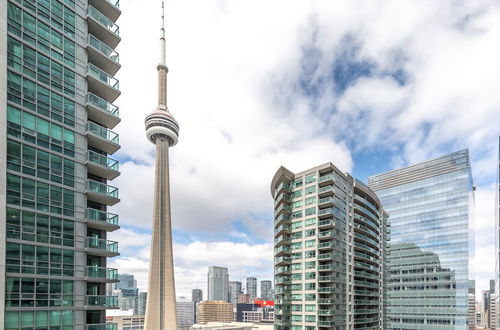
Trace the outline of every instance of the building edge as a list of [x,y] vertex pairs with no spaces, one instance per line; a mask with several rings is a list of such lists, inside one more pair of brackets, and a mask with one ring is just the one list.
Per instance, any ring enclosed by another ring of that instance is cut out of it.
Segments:
[[[7,119],[7,56],[0,56],[0,169],[1,167],[0,176],[0,223],[5,226],[6,220],[6,160],[6,149],[7,143],[6,139],[7,131],[6,123]],[[5,265],[6,261],[5,257],[6,235],[4,228],[0,232],[0,325],[4,326],[5,294]],[[7,54],[7,1],[0,1],[0,54]]]

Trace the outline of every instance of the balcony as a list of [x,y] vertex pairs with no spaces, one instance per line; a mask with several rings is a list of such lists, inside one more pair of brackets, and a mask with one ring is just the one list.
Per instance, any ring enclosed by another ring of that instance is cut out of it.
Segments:
[[86,269],[86,275],[85,273],[86,278],[85,280],[89,282],[118,282],[118,270],[113,268],[97,267],[91,266],[87,266]]
[[317,259],[321,261],[326,260],[333,260],[333,254],[331,253],[326,253],[322,254],[318,254]]
[[275,229],[275,236],[278,236],[284,234],[289,234],[291,229],[290,226],[286,225],[281,225],[276,228]]
[[292,239],[288,236],[281,236],[277,238],[276,238],[274,242],[275,244],[275,248],[277,248],[283,245],[290,244],[291,240]]
[[319,288],[318,289],[318,293],[333,293],[335,292],[335,288],[333,287],[321,287]]
[[331,230],[327,231],[319,232],[317,236],[319,240],[320,239],[331,239],[333,236],[333,234]]
[[91,5],[98,10],[103,14],[114,22],[117,20],[121,13],[120,9],[119,8],[119,0],[89,0],[89,4]]
[[88,115],[88,119],[96,122],[101,124],[106,127],[113,128],[118,124],[121,120],[119,116],[119,108],[111,103],[92,93],[87,93],[87,98],[86,107]]
[[333,174],[328,174],[320,176],[318,180],[318,184],[321,186],[328,184],[333,184],[334,180],[334,178]]
[[[121,40],[119,31],[119,27],[109,18],[93,6],[89,5],[87,14],[88,32],[93,35],[97,37],[112,48],[115,48]],[[107,2],[102,0],[99,2]]]
[[321,309],[319,310],[318,311],[318,315],[325,316],[332,316],[334,315],[334,311],[333,310]]
[[333,206],[333,201],[334,201],[332,197],[323,197],[325,198],[320,198],[318,202],[318,206],[321,207]]
[[86,296],[85,297],[85,308],[92,309],[96,308],[99,309],[101,308],[112,309],[118,308],[118,296],[93,295],[88,295]]
[[282,256],[286,256],[290,255],[291,251],[290,246],[282,246],[278,248],[275,248],[275,256],[277,257]]
[[89,63],[87,67],[87,72],[86,76],[88,84],[88,91],[95,94],[109,102],[115,101],[121,93],[119,89],[119,81],[115,78],[91,63]]
[[332,304],[336,301],[333,299],[318,299],[317,302],[319,305],[323,305],[327,304],[326,305]]
[[119,219],[118,215],[94,209],[88,208],[86,211],[86,220],[88,227],[108,231],[113,231],[120,228],[119,225]]
[[276,218],[280,216],[283,212],[284,214],[288,214],[290,213],[292,209],[289,205],[281,204],[275,211],[275,216]]
[[121,173],[118,171],[119,167],[119,163],[117,160],[110,158],[106,156],[90,150],[87,153],[87,159],[86,164],[88,173],[94,174],[101,177],[105,178],[108,180],[112,180],[117,177]]
[[318,282],[332,282],[336,280],[337,278],[334,276],[318,276]]
[[110,206],[114,205],[120,201],[118,188],[96,181],[89,179],[87,181],[86,195],[88,200],[96,202],[105,204]]
[[319,243],[317,247],[318,250],[333,249],[333,243],[329,242],[325,242],[323,243]]
[[86,326],[85,330],[117,330],[118,328],[118,327],[117,323],[111,323],[107,322],[109,323],[91,324],[86,325]]
[[333,228],[334,224],[335,224],[333,220],[321,220],[323,221],[319,221],[317,227],[318,225],[318,229],[322,229]]
[[334,268],[332,264],[328,264],[326,265],[319,265],[317,268],[318,271],[333,271]]
[[100,256],[109,257],[119,256],[118,247],[118,242],[108,240],[104,239],[91,237],[87,237],[86,244],[86,251],[91,254]]
[[93,63],[111,75],[115,75],[121,66],[119,62],[119,55],[116,51],[94,36],[89,34],[86,47],[87,51],[88,57],[89,62]]
[[320,198],[327,196],[332,196],[333,194],[334,189],[332,185],[327,185],[329,186],[322,187],[318,189],[318,194]]
[[279,226],[283,224],[283,222],[288,222],[290,220],[290,216],[286,214],[281,214],[275,218],[275,226]]
[[88,145],[94,147],[107,153],[108,154],[112,154],[117,151],[120,147],[119,142],[119,135],[116,133],[108,129],[93,122],[88,121],[87,126],[87,135]]
[[276,195],[283,191],[290,192],[290,185],[287,183],[283,182],[276,188],[275,193]]

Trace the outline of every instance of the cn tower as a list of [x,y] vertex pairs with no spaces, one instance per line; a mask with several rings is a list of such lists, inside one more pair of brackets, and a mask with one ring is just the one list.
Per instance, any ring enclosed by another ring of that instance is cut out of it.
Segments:
[[152,237],[148,283],[148,290],[144,330],[171,330],[177,328],[176,313],[175,286],[172,244],[169,169],[169,147],[173,146],[178,142],[179,125],[167,108],[167,77],[168,69],[166,65],[164,2],[162,2],[162,22],[160,42],[160,62],[157,67],[158,75],[158,107],[146,117],[145,122],[146,133],[148,140],[156,145],[155,176]]

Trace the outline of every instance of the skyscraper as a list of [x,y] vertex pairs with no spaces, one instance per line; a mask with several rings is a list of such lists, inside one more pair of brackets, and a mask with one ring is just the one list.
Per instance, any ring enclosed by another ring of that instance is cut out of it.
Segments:
[[213,301],[216,300],[229,302],[229,280],[228,269],[224,267],[210,266],[208,273],[208,282],[207,280],[208,288],[208,295],[207,300]]
[[201,289],[192,289],[192,301],[195,303],[197,303],[203,300],[203,293]]
[[121,310],[127,310],[134,309],[134,314],[138,307],[138,299],[139,291],[137,287],[137,282],[135,279],[134,275],[126,274],[119,274],[118,276],[119,282],[115,284],[115,288],[113,291],[113,295],[116,295],[118,298],[118,304]]
[[[164,13],[163,11],[160,44],[160,62],[157,67],[158,73],[158,108],[148,115],[145,120],[146,133],[148,140],[154,144],[156,149],[153,221],[152,240],[150,258],[147,301],[145,323],[145,330],[169,330],[177,328],[175,286],[172,245],[171,211],[170,204],[169,157],[169,147],[175,146],[178,140],[179,128],[178,124],[167,108],[167,77],[168,69],[166,64]],[[162,2],[162,9],[164,12],[164,6]]]
[[249,296],[251,301],[257,297],[257,279],[254,277],[250,277],[246,278],[246,292]]
[[467,315],[470,260],[474,259],[474,239],[472,207],[474,202],[472,179],[468,151],[464,150],[441,157],[368,178],[370,187],[376,192],[390,216],[391,222],[391,243],[388,256],[387,315],[387,329],[412,329],[433,328],[437,326],[441,329],[467,329]]
[[113,77],[120,68],[118,52],[113,51],[120,41],[119,28],[115,23],[121,13],[118,1],[79,0],[49,1],[27,1],[8,0],[0,2],[0,220],[2,227],[0,233],[0,329],[72,329],[79,330],[105,327],[105,309],[118,307],[116,297],[106,296],[105,283],[117,281],[117,270],[107,268],[107,257],[118,256],[118,243],[107,240],[107,232],[118,229],[118,216],[108,212],[108,207],[119,202],[119,190],[108,183],[119,175],[119,163],[110,156],[120,148],[118,135],[111,131],[120,121],[118,108],[113,103],[120,94],[119,82]]
[[293,173],[283,167],[279,168],[271,182],[271,193],[274,199],[274,227],[275,245],[274,254],[275,310],[274,319],[276,330],[313,327],[336,329],[384,329],[384,286],[387,216],[377,196],[365,185],[348,174],[344,174],[330,162],[299,173]]
[[262,281],[261,282],[261,292],[260,297],[263,298],[261,299],[266,301],[270,300],[273,300],[272,281],[266,280]]
[[196,303],[185,297],[178,297],[176,302],[177,314],[177,321],[179,328],[188,328],[192,326],[195,322],[195,307]]
[[230,301],[235,307],[238,302],[238,297],[242,292],[242,283],[238,281],[231,281],[229,282],[230,290],[229,288],[230,297]]

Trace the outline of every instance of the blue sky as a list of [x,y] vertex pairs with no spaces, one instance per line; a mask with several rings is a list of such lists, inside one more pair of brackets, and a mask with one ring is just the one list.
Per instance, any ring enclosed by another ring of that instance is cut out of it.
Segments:
[[[175,264],[178,295],[188,295],[193,287],[206,288],[206,273],[210,265],[228,266],[231,279],[238,280],[250,276],[272,279],[272,202],[269,189],[271,177],[281,164],[297,172],[328,161],[365,182],[368,176],[465,148],[470,148],[474,178],[478,186],[476,214],[478,245],[475,263],[478,274],[478,287],[484,288],[493,271],[493,232],[494,188],[500,126],[499,68],[500,8],[496,1],[387,1],[375,3],[368,1],[259,1],[188,0],[167,3],[167,60],[169,68],[168,105],[181,126],[179,144],[171,149],[171,166]],[[122,65],[119,76],[122,95],[118,101],[123,122],[118,126],[122,147],[119,153],[122,175],[113,182],[120,188],[122,202],[114,209],[120,216],[122,229],[111,236],[120,242],[122,255],[111,263],[122,271],[136,274],[141,288],[145,288],[149,250],[153,167],[153,146],[145,139],[143,117],[156,106],[156,67],[158,56],[159,1],[138,2],[121,0],[122,16],[118,22],[123,40],[118,49]]]

